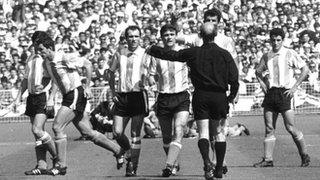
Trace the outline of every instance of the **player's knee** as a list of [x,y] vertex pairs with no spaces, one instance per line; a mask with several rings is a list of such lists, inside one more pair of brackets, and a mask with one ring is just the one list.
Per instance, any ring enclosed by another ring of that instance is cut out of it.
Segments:
[[92,132],[88,134],[89,139],[93,142],[95,143],[99,141],[99,135],[100,133],[98,131],[94,130]]
[[122,133],[123,135],[123,130],[122,130],[118,128],[114,127],[113,132],[114,137],[117,138],[121,137]]
[[216,134],[214,140],[215,138],[215,142],[226,142],[226,136],[224,132],[222,132],[218,133],[217,136]]
[[34,135],[35,133],[36,137],[41,137],[41,136],[43,133],[43,131],[41,127],[34,125],[33,124],[31,129]]
[[208,139],[209,141],[209,132],[207,131],[200,131],[199,134],[199,139]]
[[134,149],[141,149],[141,138],[139,137],[133,137],[132,140],[131,148]]
[[117,131],[114,130],[113,133],[114,138],[117,139],[121,137],[122,133],[123,132]]
[[62,128],[59,124],[55,123],[54,123],[52,127],[52,129],[55,134],[62,133]]
[[292,133],[292,138],[293,136],[294,140],[299,140],[303,139],[303,133],[300,131],[295,132],[297,133]]
[[58,140],[67,139],[67,135],[65,133],[59,132],[55,135],[55,140]]
[[52,140],[52,139],[49,133],[45,131],[44,131],[43,135],[38,139],[43,143],[41,144],[45,144]]

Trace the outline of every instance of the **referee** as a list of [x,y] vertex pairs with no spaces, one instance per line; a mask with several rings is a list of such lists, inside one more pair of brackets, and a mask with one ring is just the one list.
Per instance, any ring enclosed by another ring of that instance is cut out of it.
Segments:
[[[228,110],[228,103],[233,103],[239,87],[238,78],[238,69],[232,57],[229,52],[221,48],[214,43],[214,39],[217,34],[217,27],[214,23],[206,22],[201,28],[200,36],[202,37],[204,44],[200,47],[194,47],[177,51],[165,49],[157,46],[152,46],[147,52],[154,57],[172,61],[187,62],[187,64],[190,68],[190,73],[192,82],[195,88],[192,104],[195,117],[199,131],[199,135],[198,146],[204,162],[205,179],[222,178],[222,167],[224,158],[226,151],[226,140],[223,128]],[[213,136],[216,142],[215,147],[217,162],[215,170],[209,156],[209,136]],[[230,86],[230,92],[229,96],[225,95],[228,89],[228,83]]]

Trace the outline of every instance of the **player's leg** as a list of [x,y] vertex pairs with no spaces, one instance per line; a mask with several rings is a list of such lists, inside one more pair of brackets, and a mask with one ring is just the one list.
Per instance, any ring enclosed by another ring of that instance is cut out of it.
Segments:
[[[141,130],[142,128],[144,115],[142,114],[140,115],[136,115],[132,117],[131,126],[131,136],[132,140],[131,145],[131,152],[127,159],[128,161],[128,166],[131,166],[130,160],[132,163],[132,170],[130,174],[129,171],[126,174],[126,176],[135,176],[138,166],[141,149]],[[130,168],[131,170],[131,167]]]
[[301,166],[303,167],[308,166],[310,162],[310,158],[306,151],[306,147],[305,142],[303,135],[303,133],[297,129],[294,125],[294,114],[293,110],[287,110],[289,111],[282,112],[282,115],[284,120],[284,124],[286,129],[291,135],[298,149],[301,160],[302,161]]
[[115,139],[120,146],[124,151],[129,151],[131,147],[128,137],[125,135],[124,130],[128,123],[128,121],[131,119],[128,117],[124,117],[116,115],[115,114],[113,121],[114,119],[113,126],[113,132]]
[[[189,116],[189,112],[187,111],[181,111],[174,114],[173,122],[174,124],[174,130],[173,137],[171,141],[167,158],[166,163],[166,167],[169,167],[166,169],[171,170],[172,175],[173,174],[176,174],[176,171],[179,170],[180,166],[179,168],[178,158],[182,147],[182,144],[183,132],[188,120]],[[189,109],[189,105],[188,108],[186,109]],[[170,172],[168,171],[169,173],[170,175]]]
[[47,166],[46,155],[47,149],[45,144],[43,144],[41,139],[40,138],[44,136],[45,133],[44,133],[43,129],[46,118],[46,115],[44,114],[36,114],[35,117],[30,117],[30,120],[32,125],[31,130],[34,136],[36,141],[35,144],[35,148],[37,163],[36,167],[33,169],[25,172],[26,175],[38,175],[47,174]]
[[172,140],[172,117],[170,116],[158,116],[159,122],[161,129],[162,134],[163,148],[166,155],[167,157],[169,150],[170,144]]
[[264,108],[264,116],[265,130],[264,149],[264,156],[261,162],[254,164],[254,167],[272,167],[273,165],[273,153],[275,145],[276,139],[275,135],[276,123],[278,117],[278,113],[276,112],[274,112],[266,108]]
[[83,115],[79,113],[75,113],[75,111],[74,110],[62,105],[59,110],[54,120],[53,125],[53,131],[55,135],[55,143],[57,151],[58,160],[54,167],[48,172],[52,175],[59,175],[57,174],[65,175],[67,166],[66,162],[67,150],[67,136],[65,133],[65,127],[77,116],[81,116]]
[[93,130],[92,127],[91,123],[89,120],[90,118],[88,113],[84,111],[83,116],[81,119],[74,119],[73,122],[78,125],[80,132],[90,139],[93,143],[97,145],[114,153],[115,158],[116,156],[117,162],[117,168],[119,169],[121,168],[123,163],[124,163],[124,159],[123,157],[124,151],[122,151],[120,146],[116,143],[110,139],[109,139],[103,134],[96,130]]

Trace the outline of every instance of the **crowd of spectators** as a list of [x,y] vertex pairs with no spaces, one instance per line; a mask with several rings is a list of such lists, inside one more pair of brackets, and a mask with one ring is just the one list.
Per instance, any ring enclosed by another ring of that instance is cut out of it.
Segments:
[[130,25],[138,25],[142,30],[142,40],[141,45],[145,47],[151,44],[162,44],[159,33],[160,27],[167,23],[175,24],[178,30],[178,35],[183,36],[198,32],[200,26],[203,21],[203,12],[214,6],[221,10],[223,21],[218,25],[220,30],[234,39],[241,80],[245,82],[256,82],[254,70],[262,55],[271,48],[268,35],[270,29],[277,27],[283,28],[286,34],[284,45],[297,51],[308,63],[313,74],[310,79],[317,81],[319,77],[320,27],[320,2],[316,0],[1,0],[0,5],[0,89],[18,89],[24,76],[26,59],[35,50],[31,45],[31,36],[37,30],[47,31],[55,41],[57,49],[62,49],[67,52],[79,51],[82,55],[87,54],[94,67],[92,87],[104,86],[107,82],[106,71],[110,64],[111,58],[119,46],[126,46],[123,30]]

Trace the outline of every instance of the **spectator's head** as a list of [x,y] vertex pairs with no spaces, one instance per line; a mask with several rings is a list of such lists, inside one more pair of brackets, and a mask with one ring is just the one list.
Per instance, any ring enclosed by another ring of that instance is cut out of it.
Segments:
[[207,10],[204,14],[204,22],[211,22],[215,24],[218,24],[220,21],[221,17],[221,13],[218,9],[214,8],[213,8],[209,10]]
[[176,39],[177,30],[176,30],[175,26],[174,26],[170,24],[167,24],[163,26],[160,31],[160,34],[165,47],[173,47],[175,45]]
[[282,46],[283,40],[285,36],[285,35],[284,31],[280,28],[275,28],[270,31],[270,39],[272,48],[274,52],[278,52]]
[[141,39],[141,31],[139,27],[137,26],[130,26],[126,28],[125,33],[125,37],[128,44],[128,46],[129,50],[133,51],[139,46]]

